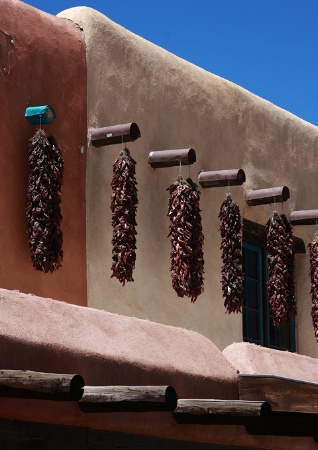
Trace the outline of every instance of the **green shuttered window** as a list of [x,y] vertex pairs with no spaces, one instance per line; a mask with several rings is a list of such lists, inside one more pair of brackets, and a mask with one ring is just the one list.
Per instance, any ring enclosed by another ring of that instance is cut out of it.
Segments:
[[266,292],[267,268],[267,261],[266,248],[258,245],[253,244],[243,241],[243,270],[245,275],[244,280],[244,291],[245,295],[243,307],[243,341],[250,342],[267,347],[284,350],[295,351],[295,320],[290,324],[284,323],[278,328],[273,326],[272,316],[270,313]]

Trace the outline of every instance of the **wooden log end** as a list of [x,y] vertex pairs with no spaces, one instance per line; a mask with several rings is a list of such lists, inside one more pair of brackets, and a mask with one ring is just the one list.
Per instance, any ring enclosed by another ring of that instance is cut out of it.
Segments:
[[266,401],[264,401],[261,406],[260,413],[260,417],[265,418],[267,418],[271,416],[272,412],[272,408],[270,403]]
[[70,395],[72,399],[73,400],[78,401],[82,398],[84,390],[84,380],[82,376],[77,374],[72,378],[70,385]]
[[165,399],[167,407],[170,411],[174,411],[177,407],[177,400],[178,402],[177,395],[175,389],[171,386],[167,386],[165,394]]

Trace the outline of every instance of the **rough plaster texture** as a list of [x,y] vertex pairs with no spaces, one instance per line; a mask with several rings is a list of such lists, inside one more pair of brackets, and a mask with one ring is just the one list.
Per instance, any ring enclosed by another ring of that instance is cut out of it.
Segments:
[[[170,384],[175,387],[179,398],[238,398],[236,370],[211,341],[197,333],[130,317],[124,317],[103,311],[72,305],[59,301],[0,289],[0,360],[2,369],[23,369],[62,373],[78,373],[83,376],[86,385],[128,384],[133,385]],[[179,423],[171,412],[92,412],[76,402],[70,402],[0,397],[0,416],[10,419],[92,428],[195,442],[205,442],[280,450],[316,449],[313,438],[254,436],[247,434],[244,426],[232,425],[210,425]]]
[[314,358],[285,351],[285,352],[273,349],[261,347],[254,344],[241,342],[232,344],[223,350],[223,354],[241,374],[248,374],[271,375],[284,377],[318,383],[318,360]]
[[[212,398],[237,398],[237,382],[235,370],[213,343],[200,334],[186,330],[130,317],[126,317],[90,308],[85,308],[45,298],[37,297],[0,289],[0,305],[1,309],[0,332],[3,342],[0,349],[1,368],[24,369],[52,372],[78,373],[82,375],[87,385],[115,385],[172,384],[180,397],[201,397],[207,395]],[[14,346],[14,352],[7,351]]]
[[[85,203],[86,143],[86,70],[85,47],[79,29],[70,21],[62,20],[33,8],[21,1],[11,0],[0,0],[0,101],[1,107],[0,136],[0,177],[1,181],[0,202],[0,242],[1,254],[0,287],[10,289],[15,289],[83,305],[87,304],[86,286]],[[48,134],[53,134],[60,146],[65,163],[64,183],[62,189],[61,211],[63,216],[61,227],[64,235],[64,259],[62,268],[52,275],[36,271],[31,263],[27,237],[27,221],[25,215],[27,203],[28,154],[29,140],[33,135],[37,127],[30,125],[24,117],[27,106],[37,106],[51,104],[56,111],[57,117],[53,124],[42,126]]]
[[[298,209],[316,209],[316,168],[318,128],[304,121],[228,81],[207,72],[177,57],[124,29],[98,12],[86,7],[78,7],[59,14],[72,20],[83,28],[87,52],[88,78],[88,127],[92,128],[135,121],[141,129],[141,138],[128,146],[137,162],[137,176],[139,191],[137,258],[134,282],[122,288],[118,281],[110,278],[112,233],[110,205],[112,165],[120,150],[120,145],[96,149],[90,147],[88,151],[87,186],[87,227],[88,305],[126,315],[139,317],[199,331],[208,337],[221,349],[235,341],[242,340],[242,315],[227,315],[224,311],[220,280],[221,276],[220,244],[218,212],[225,195],[225,188],[202,190],[201,201],[205,247],[205,291],[193,306],[188,299],[179,299],[172,289],[169,268],[170,243],[167,237],[169,222],[167,215],[168,195],[166,189],[175,179],[179,168],[151,169],[147,163],[149,151],[156,150],[193,147],[197,152],[197,161],[190,169],[191,176],[195,181],[200,170],[243,168],[248,176],[244,186],[232,188],[233,197],[240,206],[243,217],[264,225],[274,209],[271,205],[248,207],[245,202],[245,194],[247,190],[287,185],[291,192],[291,198],[285,206],[285,213]],[[318,352],[310,317],[310,284],[308,274],[308,255],[296,256],[298,315],[297,323],[297,348],[299,352],[318,357]],[[313,227],[297,227],[294,232],[308,242],[312,239]],[[184,166],[183,175],[188,176],[189,168]]]

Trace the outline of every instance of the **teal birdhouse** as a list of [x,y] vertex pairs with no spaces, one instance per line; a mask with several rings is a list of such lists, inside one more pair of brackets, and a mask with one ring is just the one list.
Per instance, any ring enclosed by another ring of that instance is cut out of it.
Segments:
[[35,106],[26,108],[25,115],[25,116],[30,124],[34,125],[38,125],[49,124],[53,123],[56,118],[56,114],[53,108],[49,105],[46,105],[42,106]]

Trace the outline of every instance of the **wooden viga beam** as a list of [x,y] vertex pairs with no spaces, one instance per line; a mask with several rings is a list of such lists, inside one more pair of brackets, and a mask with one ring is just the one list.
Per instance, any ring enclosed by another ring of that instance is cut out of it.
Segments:
[[293,211],[290,215],[290,221],[292,225],[317,225],[318,223],[318,209],[314,209],[316,210],[305,210]]
[[165,403],[168,409],[172,411],[177,407],[177,395],[175,389],[171,386],[85,386],[84,389],[83,395],[80,400],[81,403],[95,403],[104,404],[108,403],[133,402]]
[[78,401],[83,395],[84,380],[81,375],[75,374],[65,374],[47,373],[24,370],[4,370],[0,370],[0,396],[9,396],[33,398],[42,398],[68,400],[73,400]]
[[134,141],[141,137],[140,130],[137,124],[133,122],[134,123],[129,123],[98,128],[92,129],[90,135],[90,139],[94,147],[98,147]]
[[207,171],[203,171],[199,173],[198,178],[200,185],[204,188],[221,187],[242,185],[246,181],[246,177],[245,173],[243,169],[229,169],[231,170]]
[[271,405],[265,401],[253,401],[231,400],[207,399],[178,399],[177,406],[173,413],[182,414],[189,414],[198,416],[203,415],[218,415],[234,417],[262,417],[270,415],[271,411]]
[[187,149],[181,149],[167,150],[151,151],[148,156],[148,164],[153,168],[163,168],[176,166],[183,165],[190,165],[196,162],[196,151],[192,148]]
[[290,192],[288,186],[283,186],[277,187],[272,188],[255,190],[249,191],[246,195],[246,202],[249,206],[253,206],[266,204],[270,204],[281,203],[287,201],[290,197]]

